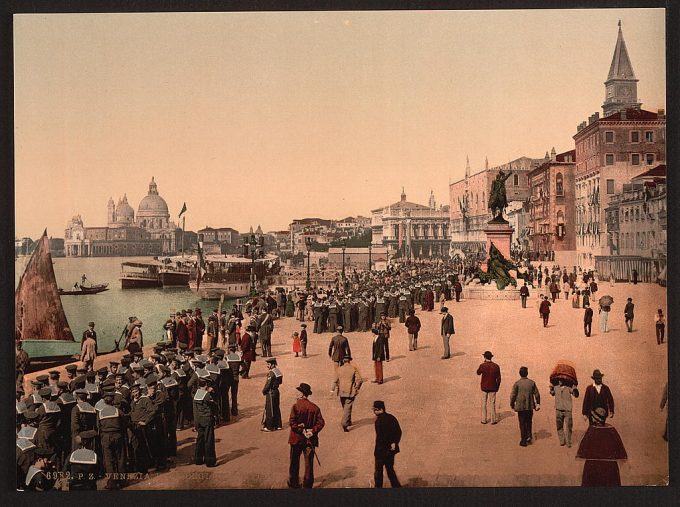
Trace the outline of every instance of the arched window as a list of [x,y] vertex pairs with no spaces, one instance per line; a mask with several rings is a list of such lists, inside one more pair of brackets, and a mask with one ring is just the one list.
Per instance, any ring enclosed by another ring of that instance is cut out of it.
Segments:
[[564,195],[563,188],[563,177],[561,173],[557,173],[556,178],[556,195],[558,196],[562,196]]
[[559,210],[557,214],[557,223],[560,224],[564,224],[564,215],[563,211]]

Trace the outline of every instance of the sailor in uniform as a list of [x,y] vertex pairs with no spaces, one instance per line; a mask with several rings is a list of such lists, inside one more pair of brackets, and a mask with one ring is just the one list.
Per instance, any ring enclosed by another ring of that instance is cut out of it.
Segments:
[[22,425],[17,434],[17,438],[29,440],[35,443],[35,438],[37,434],[37,428],[39,417],[35,411],[29,410],[23,414],[23,420]]
[[282,424],[280,408],[280,399],[279,386],[283,380],[282,373],[277,367],[277,362],[275,358],[266,359],[268,370],[267,378],[261,393],[265,396],[265,406],[262,423],[262,431],[268,432],[282,429]]
[[31,440],[23,438],[16,438],[16,459],[17,489],[22,490],[25,484],[26,477],[30,466],[34,463],[35,457],[35,451],[37,447]]
[[75,438],[77,436],[82,432],[92,430],[96,428],[96,410],[91,404],[87,402],[87,398],[88,394],[86,390],[82,389],[77,389],[74,393],[77,400],[76,405],[71,411],[71,418],[70,422],[71,430],[71,447],[72,449],[76,447]]
[[115,386],[108,386],[104,388],[103,397],[104,406],[98,412],[98,417],[101,446],[103,457],[103,464],[107,477],[106,489],[117,489],[122,484],[121,477],[117,478],[115,474],[125,474],[125,421],[124,412],[114,405],[116,390]]
[[227,362],[224,358],[225,354],[223,350],[219,349],[214,352],[214,360],[219,372],[218,381],[217,399],[218,407],[218,414],[219,422],[223,424],[230,421],[228,393],[230,387],[232,372]]
[[230,411],[232,416],[238,416],[238,394],[240,374],[243,365],[242,356],[237,351],[235,345],[229,345],[229,352],[226,357],[226,361],[231,371],[231,378],[229,378],[229,374],[227,374],[230,392],[230,404],[231,408]]
[[176,379],[171,373],[170,368],[166,365],[160,365],[161,378],[160,379],[160,386],[167,396],[162,406],[165,428],[166,455],[174,457],[177,455],[177,440],[176,429],[177,423],[176,406],[179,395],[179,384]]
[[323,306],[320,300],[318,300],[314,303],[313,308],[314,328],[313,332],[320,335],[322,328]]
[[61,418],[58,433],[58,437],[60,452],[59,461],[63,464],[72,450],[71,445],[72,441],[70,431],[71,413],[76,404],[76,398],[67,390],[69,384],[63,380],[57,383],[58,391],[58,397],[56,402],[60,409]]
[[49,449],[38,448],[34,450],[34,459],[33,463],[29,468],[26,474],[26,478],[24,482],[25,490],[42,492],[51,490],[54,486],[56,479],[49,474],[51,467],[51,458],[52,454]]
[[79,448],[73,451],[70,455],[65,466],[65,470],[69,473],[68,477],[69,491],[84,490],[97,490],[97,480],[98,457],[93,448],[94,444],[94,440],[97,434],[95,430],[89,430],[81,433],[76,439],[76,443],[80,443]]
[[57,430],[61,420],[61,410],[56,401],[58,397],[57,393],[54,393],[50,387],[44,387],[38,392],[43,399],[43,403],[35,411],[39,418],[38,429],[36,437],[36,446],[51,450],[55,454],[58,450],[58,439]]
[[214,432],[214,424],[217,411],[217,405],[213,397],[214,392],[209,378],[201,377],[198,382],[198,388],[193,397],[193,407],[195,426],[197,435],[195,449],[195,465],[204,465],[210,467],[216,466],[216,458]]

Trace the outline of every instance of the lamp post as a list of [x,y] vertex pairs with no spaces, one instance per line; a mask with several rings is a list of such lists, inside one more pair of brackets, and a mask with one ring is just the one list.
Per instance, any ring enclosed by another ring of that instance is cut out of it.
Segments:
[[306,237],[305,239],[305,243],[307,250],[307,267],[306,290],[310,291],[311,287],[310,270],[310,255],[312,243],[312,239],[310,237]]
[[368,250],[368,271],[370,272],[372,269],[372,260],[371,255],[372,245],[373,244],[369,243]]
[[256,278],[254,269],[255,263],[256,253],[256,247],[258,243],[256,238],[254,234],[252,234],[249,239],[244,240],[244,246],[249,247],[250,255],[251,259],[250,290],[250,297],[253,297],[257,295],[256,284]]
[[345,277],[345,256],[346,244],[346,240],[342,239],[342,266],[341,277],[344,283]]

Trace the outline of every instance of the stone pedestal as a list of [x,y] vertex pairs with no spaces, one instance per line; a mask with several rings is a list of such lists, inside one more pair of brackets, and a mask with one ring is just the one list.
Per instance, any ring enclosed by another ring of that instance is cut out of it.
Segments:
[[508,222],[497,222],[489,221],[484,231],[486,238],[486,258],[482,264],[481,269],[486,272],[487,268],[487,262],[489,258],[489,251],[492,242],[495,246],[506,259],[510,260],[510,250],[514,229],[510,226]]
[[519,292],[519,288],[511,286],[507,286],[502,290],[498,290],[495,281],[490,284],[473,283],[465,286],[463,290],[463,299],[476,300],[519,300],[521,297]]

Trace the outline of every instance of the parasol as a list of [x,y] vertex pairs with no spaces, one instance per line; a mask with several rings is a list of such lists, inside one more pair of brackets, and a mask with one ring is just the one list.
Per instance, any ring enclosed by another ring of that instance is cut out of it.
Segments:
[[599,305],[602,306],[610,306],[614,303],[614,299],[610,296],[608,295],[604,295],[606,296],[602,296],[599,300]]

